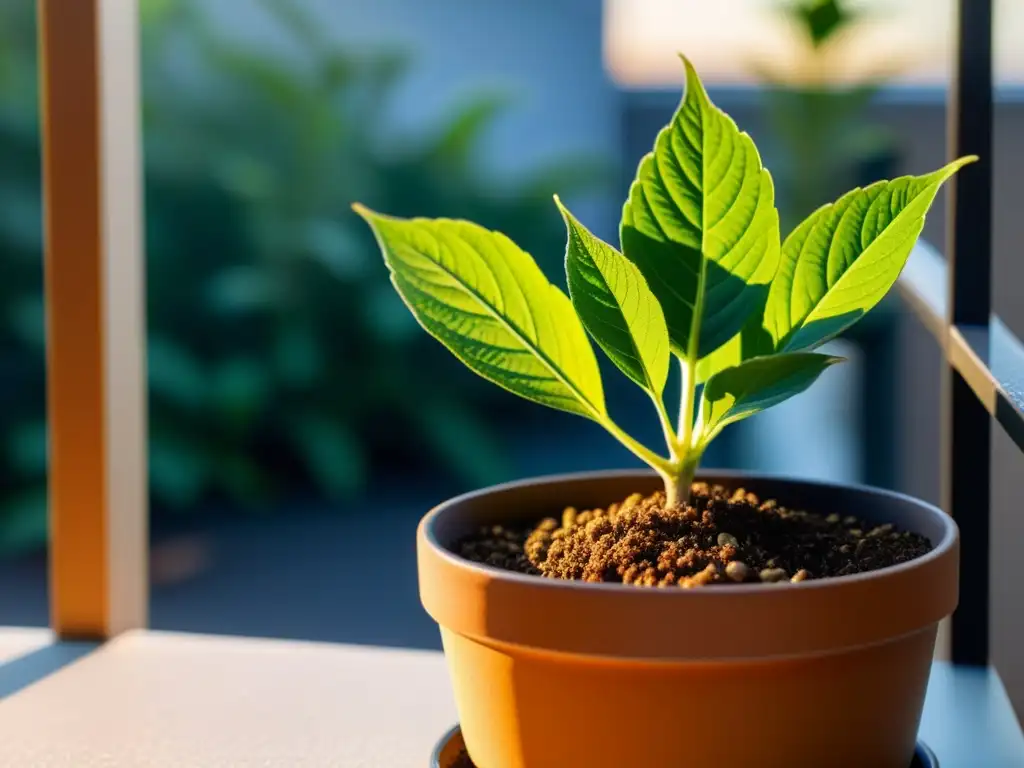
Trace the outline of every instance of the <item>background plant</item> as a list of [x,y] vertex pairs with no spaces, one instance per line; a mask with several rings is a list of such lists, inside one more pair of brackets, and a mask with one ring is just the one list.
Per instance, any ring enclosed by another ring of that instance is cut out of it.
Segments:
[[[779,205],[784,231],[791,228],[820,205],[839,196],[845,190],[869,180],[890,175],[898,157],[898,146],[894,133],[867,115],[868,108],[896,72],[893,56],[886,54],[883,66],[867,62],[869,69],[856,78],[848,70],[850,62],[846,54],[858,35],[867,30],[874,12],[848,0],[781,0],[776,9],[795,35],[795,65],[789,68],[765,61],[754,64],[754,73],[759,79],[767,126],[766,156],[772,157]],[[856,60],[865,65],[862,55]]]
[[[685,500],[702,453],[723,428],[803,392],[838,358],[811,351],[850,327],[883,298],[901,271],[923,227],[926,214],[942,183],[973,158],[964,158],[930,174],[881,182],[855,189],[811,214],[782,243],[772,181],[748,135],[711,103],[692,65],[684,59],[687,83],[681,105],[640,164],[624,207],[620,230],[622,252],[595,237],[557,201],[569,231],[565,257],[569,296],[550,283],[529,255],[506,236],[469,222],[449,219],[398,219],[355,206],[375,233],[395,287],[421,325],[477,374],[527,399],[593,419],[663,477],[669,506]],[[587,338],[588,332],[617,367],[650,395],[662,426],[669,455],[658,454],[635,440],[608,414],[596,358]],[[673,423],[663,401],[672,357],[682,372],[679,418]]]
[[[457,213],[509,232],[538,252],[555,252],[563,234],[549,195],[557,188],[591,192],[611,176],[594,157],[567,156],[507,182],[490,178],[478,163],[481,140],[511,102],[502,93],[484,92],[448,108],[442,121],[412,135],[393,130],[386,109],[414,62],[400,49],[353,52],[327,37],[316,19],[288,0],[254,0],[277,32],[273,46],[246,41],[206,16],[207,4],[185,0],[142,0],[141,10],[149,331],[150,469],[155,516],[218,506],[265,509],[288,499],[349,499],[398,466],[407,484],[449,476],[471,484],[490,483],[507,472],[492,427],[515,415],[487,388],[456,374],[458,368],[425,342],[374,264],[372,237],[346,215],[346,203],[357,196],[395,212]],[[33,2],[0,4],[0,377],[0,550],[34,546],[45,538],[45,437],[38,111]],[[429,367],[429,380],[415,373]]]

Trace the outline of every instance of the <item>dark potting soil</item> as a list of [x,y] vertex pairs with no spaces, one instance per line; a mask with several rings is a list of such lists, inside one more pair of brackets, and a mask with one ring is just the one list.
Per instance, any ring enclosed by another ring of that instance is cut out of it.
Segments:
[[926,538],[888,524],[873,526],[855,517],[790,510],[743,490],[695,483],[689,504],[667,509],[663,492],[646,497],[636,494],[605,509],[579,511],[570,507],[562,512],[561,519],[547,518],[532,527],[486,527],[460,541],[455,550],[467,559],[513,571],[554,578],[648,586],[688,588],[716,584],[800,581],[871,571],[917,558],[933,548]]

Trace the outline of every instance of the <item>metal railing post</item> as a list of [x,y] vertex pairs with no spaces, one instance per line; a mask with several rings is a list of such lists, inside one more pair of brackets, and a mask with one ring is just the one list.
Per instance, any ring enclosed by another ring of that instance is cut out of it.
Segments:
[[[955,67],[948,105],[950,157],[977,154],[981,160],[954,177],[949,184],[949,227],[946,246],[948,265],[948,333],[958,326],[988,326],[991,313],[993,121],[992,0],[959,0]],[[987,665],[989,652],[989,612],[991,480],[991,419],[987,410],[949,360],[948,347],[943,373],[943,504],[961,528],[960,604],[951,621],[951,655],[955,664]]]

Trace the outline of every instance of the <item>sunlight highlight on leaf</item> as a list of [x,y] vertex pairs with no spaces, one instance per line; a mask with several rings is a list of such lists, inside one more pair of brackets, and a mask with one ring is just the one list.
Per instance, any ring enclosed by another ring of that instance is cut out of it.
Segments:
[[503,235],[465,221],[442,219],[399,219],[378,214],[356,205],[355,210],[372,226],[397,290],[420,324],[476,373],[516,394],[539,403],[601,421],[606,417],[603,391],[596,358],[567,295],[548,281],[531,257]]

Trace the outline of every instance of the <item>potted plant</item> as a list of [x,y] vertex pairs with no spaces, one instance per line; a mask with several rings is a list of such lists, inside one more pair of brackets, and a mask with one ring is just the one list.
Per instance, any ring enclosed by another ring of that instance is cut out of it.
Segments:
[[[569,232],[566,259],[569,297],[547,280],[528,254],[504,236],[464,221],[392,218],[355,206],[375,232],[394,285],[422,326],[477,373],[520,396],[593,419],[655,471],[595,473],[523,481],[467,494],[436,507],[417,531],[421,601],[441,629],[465,743],[478,768],[622,768],[626,766],[906,768],[912,757],[938,623],[956,607],[958,538],[954,522],[931,505],[881,490],[724,473],[694,475],[705,448],[723,428],[806,390],[837,358],[812,351],[853,324],[883,297],[901,272],[940,185],[973,157],[961,159],[931,174],[875,183],[821,207],[781,242],[772,181],[749,137],[711,103],[691,63],[685,60],[686,84],[681,106],[641,163],[622,213],[620,251],[595,237],[557,201]],[[639,443],[609,416],[588,332],[617,367],[649,394],[666,436],[667,456]],[[682,372],[679,419],[673,424],[662,398],[673,356]]]

